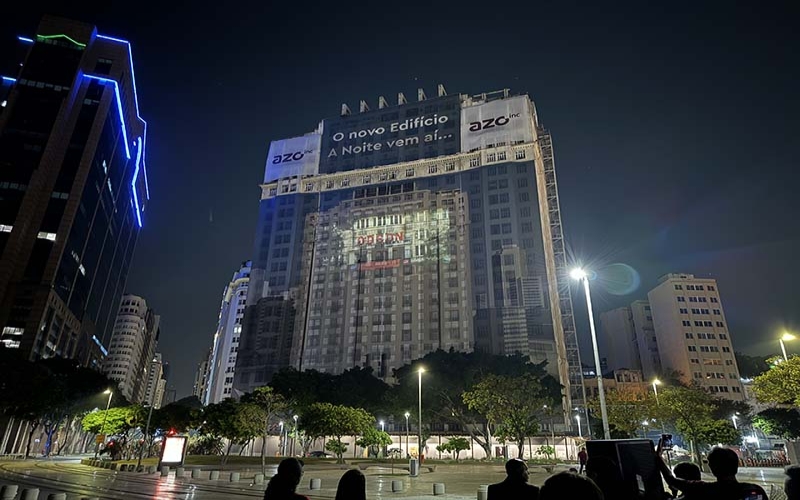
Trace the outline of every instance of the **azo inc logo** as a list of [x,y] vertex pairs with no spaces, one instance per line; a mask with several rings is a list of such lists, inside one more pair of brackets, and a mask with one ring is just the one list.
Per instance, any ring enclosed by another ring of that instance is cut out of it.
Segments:
[[485,119],[469,123],[469,131],[479,131],[502,126],[508,124],[511,119],[518,118],[520,117],[520,113],[515,113],[508,116],[501,115],[497,117]]
[[281,155],[277,155],[273,156],[272,164],[277,164],[300,160],[307,154],[313,152],[310,150],[305,150],[292,153],[285,153]]

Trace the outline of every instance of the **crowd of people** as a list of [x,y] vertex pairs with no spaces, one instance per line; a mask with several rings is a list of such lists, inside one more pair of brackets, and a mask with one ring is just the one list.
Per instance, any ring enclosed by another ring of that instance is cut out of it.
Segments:
[[[506,477],[503,481],[488,487],[488,500],[632,500],[643,497],[637,495],[636,489],[626,481],[618,464],[606,457],[587,455],[585,450],[581,450],[581,470],[572,468],[568,471],[557,473],[547,478],[540,487],[530,484],[528,466],[522,459],[511,459],[505,463]],[[663,500],[768,500],[765,490],[759,485],[737,481],[736,476],[739,464],[738,455],[732,450],[720,447],[712,449],[707,458],[708,466],[716,481],[702,481],[700,468],[693,463],[683,462],[670,469],[661,457],[662,447],[660,441],[655,453],[655,463],[671,492],[664,493]],[[295,458],[286,458],[279,464],[277,474],[270,479],[263,500],[309,500],[305,496],[295,493],[303,474],[303,462]],[[339,481],[335,500],[366,500],[366,478],[358,469],[346,471]],[[788,500],[800,500],[800,465],[786,468],[787,477],[784,487]],[[644,498],[657,498],[650,494]]]

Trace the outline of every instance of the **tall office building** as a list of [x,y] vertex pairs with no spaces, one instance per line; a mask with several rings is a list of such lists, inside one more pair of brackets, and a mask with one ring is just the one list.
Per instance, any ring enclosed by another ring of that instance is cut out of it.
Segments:
[[606,356],[608,367],[613,370],[628,369],[641,370],[646,381],[662,375],[661,363],[650,304],[645,300],[636,300],[629,306],[619,308],[600,314],[600,342],[602,351]]
[[145,397],[149,373],[154,356],[159,333],[160,318],[147,304],[144,298],[134,295],[127,294],[122,297],[107,356],[104,361],[103,369],[110,379],[116,381],[123,395],[132,403],[150,402]]
[[143,403],[147,405],[151,404],[156,409],[161,408],[166,390],[166,375],[164,369],[165,365],[161,353],[156,352],[151,361],[146,386],[145,395]]
[[641,363],[631,307],[621,307],[600,314],[600,322],[599,343],[601,351],[606,355],[608,367],[613,370],[641,370]]
[[204,401],[205,395],[207,390],[209,377],[210,373],[211,357],[213,349],[209,349],[207,353],[198,364],[195,375],[192,394],[202,402]]
[[224,290],[221,303],[217,329],[214,335],[206,385],[206,395],[202,400],[204,404],[210,404],[217,403],[229,397],[233,394],[234,375],[241,333],[251,269],[251,261],[241,263],[240,269],[234,273],[230,281]]
[[448,95],[440,85],[436,97],[429,99],[421,88],[414,103],[400,93],[394,106],[381,96],[374,111],[362,100],[357,114],[343,104],[341,116],[323,120],[312,133],[271,143],[262,191],[250,286],[234,384],[243,393],[268,382],[273,372],[285,366],[335,373],[357,366],[372,367],[377,375],[389,380],[393,370],[436,349],[481,350],[502,354],[522,353],[536,360],[551,360],[549,367],[565,387],[565,409],[584,403],[582,376],[569,291],[551,138],[538,120],[533,102],[525,95],[511,96],[508,90],[474,96]]
[[98,34],[94,26],[52,17],[43,18],[34,36],[19,38],[20,50],[13,64],[15,73],[3,75],[0,114],[0,330],[0,342],[7,348],[20,349],[29,360],[57,356],[76,358],[86,365],[100,367],[102,352],[110,339],[149,196],[145,168],[146,124],[139,113],[130,43]]
[[697,278],[691,274],[667,274],[661,278],[659,285],[648,293],[662,366],[666,370],[677,371],[684,382],[695,382],[717,396],[735,400],[744,400],[744,395],[732,344],[716,281],[710,278]]

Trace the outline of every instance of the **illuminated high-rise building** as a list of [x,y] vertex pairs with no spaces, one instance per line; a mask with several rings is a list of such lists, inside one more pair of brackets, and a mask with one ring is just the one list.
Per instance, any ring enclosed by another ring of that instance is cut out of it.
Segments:
[[2,75],[0,118],[0,343],[7,348],[19,349],[29,360],[57,356],[78,358],[83,364],[99,368],[102,354],[110,339],[149,196],[145,163],[146,124],[139,114],[131,46],[127,41],[100,35],[92,25],[45,16],[34,34],[19,37],[19,60],[12,61],[15,73]]
[[500,354],[522,353],[535,361],[548,361],[548,367],[565,388],[565,409],[584,404],[581,366],[572,313],[551,138],[538,120],[534,104],[526,95],[511,95],[508,90],[478,95],[449,95],[440,85],[436,97],[428,98],[421,88],[413,103],[400,94],[393,106],[380,96],[375,110],[362,100],[357,113],[344,104],[340,116],[323,120],[315,130],[305,135],[271,142],[262,192],[250,284],[234,384],[243,393],[267,382],[282,366],[336,373],[354,367],[371,367],[377,376],[391,380],[393,370],[438,349],[479,350]]

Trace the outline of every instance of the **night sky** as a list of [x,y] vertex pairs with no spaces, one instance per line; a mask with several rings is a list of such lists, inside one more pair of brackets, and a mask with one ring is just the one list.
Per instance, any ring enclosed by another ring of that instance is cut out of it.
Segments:
[[[211,344],[224,286],[252,250],[259,196],[269,141],[310,132],[322,118],[337,115],[342,102],[357,110],[360,98],[376,107],[379,94],[392,101],[401,90],[412,100],[421,86],[432,96],[441,82],[449,92],[474,94],[508,87],[535,99],[540,119],[553,133],[564,227],[575,260],[589,263],[601,273],[593,288],[597,313],[642,298],[666,271],[717,277],[735,348],[753,354],[778,353],[777,335],[782,327],[800,329],[797,292],[800,210],[794,194],[798,183],[800,116],[800,16],[796,2],[613,2],[601,7],[601,2],[467,2],[223,2],[133,2],[26,2],[5,7],[0,23],[0,56],[16,43],[16,35],[33,35],[41,14],[51,13],[97,24],[100,33],[132,40],[141,114],[149,122],[148,161],[151,199],[126,290],[144,296],[162,317],[160,349],[171,366],[171,384],[179,397],[190,393],[196,365]],[[642,283],[633,291],[616,282],[620,262],[638,271]],[[579,330],[586,339],[585,305],[575,293]]]

